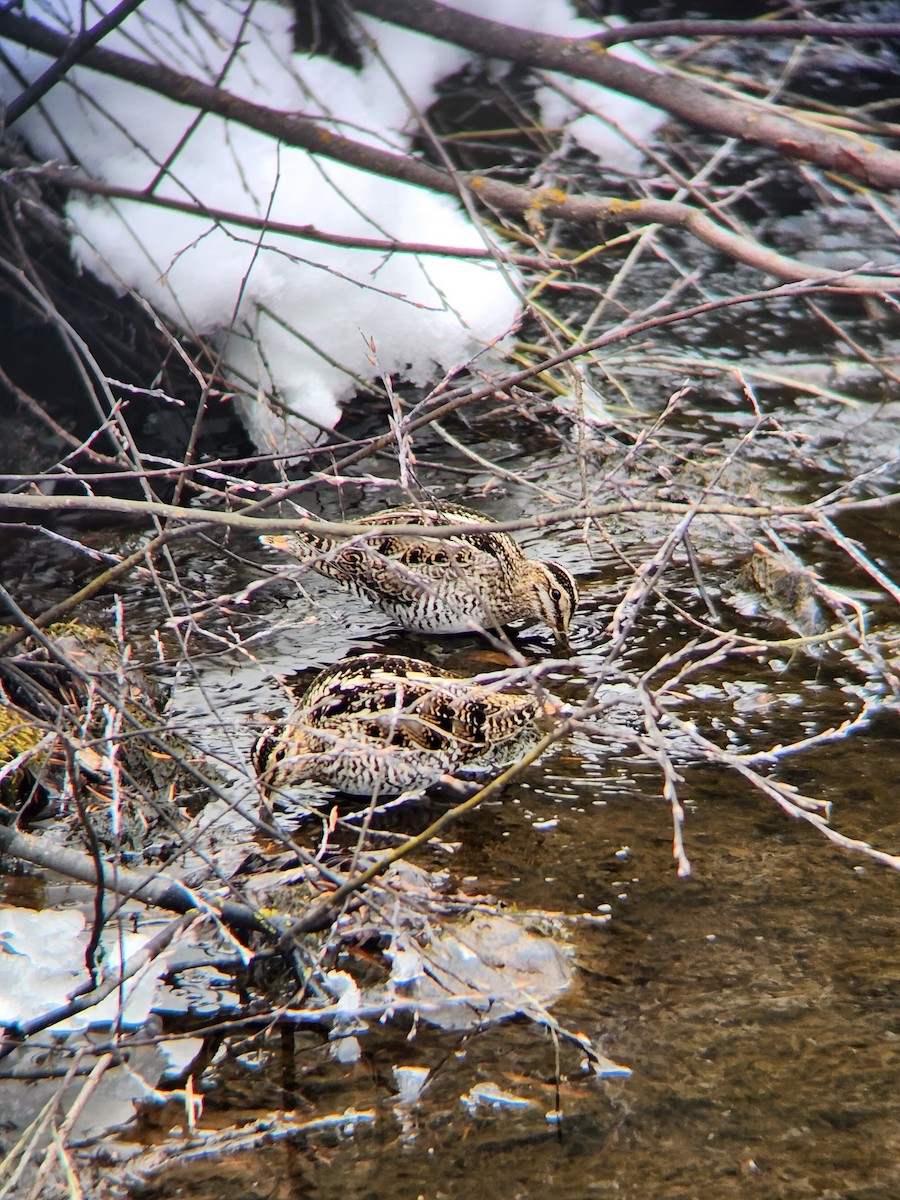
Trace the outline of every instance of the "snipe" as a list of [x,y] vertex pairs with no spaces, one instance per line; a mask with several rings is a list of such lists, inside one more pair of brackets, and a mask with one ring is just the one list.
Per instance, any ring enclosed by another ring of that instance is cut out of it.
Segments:
[[288,719],[259,738],[253,750],[253,764],[265,791],[272,792],[312,779],[353,795],[392,795],[433,784],[442,776],[462,771],[486,772],[510,764],[539,739],[542,705],[533,695],[504,692],[499,683],[454,677],[425,662],[403,656],[370,654],[347,659],[326,669],[313,679]]
[[[578,599],[576,584],[569,572],[554,562],[529,559],[510,535],[496,531],[484,516],[452,503],[441,504],[439,508],[423,504],[393,508],[364,516],[358,523],[375,527],[421,526],[421,536],[399,536],[389,532],[345,541],[301,533],[260,537],[264,544],[286,552],[379,605],[404,629],[443,634],[467,632],[475,628],[496,628],[520,619],[547,624],[559,640],[565,639]],[[484,531],[445,538],[429,536],[429,528],[464,523],[484,525]]]

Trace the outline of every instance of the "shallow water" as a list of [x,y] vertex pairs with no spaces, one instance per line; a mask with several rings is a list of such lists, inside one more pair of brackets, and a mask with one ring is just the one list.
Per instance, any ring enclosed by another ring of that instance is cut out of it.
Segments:
[[[291,1109],[300,1120],[353,1108],[375,1114],[373,1123],[343,1136],[315,1135],[306,1149],[283,1144],[169,1171],[135,1195],[197,1198],[453,1196],[482,1186],[489,1194],[533,1196],[547,1187],[560,1197],[834,1197],[873,1200],[900,1194],[897,872],[829,843],[724,768],[678,761],[691,878],[678,879],[672,860],[672,824],[658,769],[612,728],[606,738],[578,733],[449,830],[455,852],[435,847],[418,860],[445,869],[472,895],[493,894],[517,911],[561,914],[576,964],[573,986],[552,1009],[566,1029],[583,1032],[632,1075],[600,1082],[584,1071],[578,1051],[521,1020],[466,1033],[400,1025],[370,1028],[358,1065],[336,1064],[311,1035],[272,1034],[243,1056],[232,1050],[207,1074],[205,1129],[241,1123]],[[155,592],[137,579],[124,588],[135,645],[149,658],[155,627],[169,650],[173,725],[232,764],[244,757],[264,714],[281,712],[308,671],[360,649],[411,653],[463,674],[496,668],[500,655],[475,638],[437,638],[393,633],[378,612],[323,579],[278,580],[247,602],[210,615],[190,637],[191,669],[182,661]],[[731,748],[758,750],[837,726],[879,691],[869,667],[775,649],[706,668],[681,689],[672,710]],[[831,801],[834,827],[888,850],[898,846],[896,712],[889,708],[864,730],[780,762],[774,774],[806,794]],[[584,669],[562,672],[548,681],[565,700],[576,703],[608,642],[606,625],[632,573],[621,557],[640,563],[668,531],[665,519],[616,519],[587,544],[574,529],[523,538],[532,552],[558,558],[579,575],[584,596],[571,641]],[[618,663],[619,672],[641,672],[712,624],[682,556],[664,576],[665,596],[649,602]],[[214,597],[247,586],[272,559],[254,541],[233,538],[234,558],[202,545],[174,549],[182,584]],[[697,548],[722,627],[785,635],[767,616],[744,617],[730,604],[734,572],[748,545],[711,520],[697,530]],[[865,538],[886,571],[896,567],[896,507],[853,517],[846,530]],[[536,469],[567,499],[578,487],[550,436],[511,450],[518,471],[560,456],[561,467]],[[428,1067],[433,1073],[417,1107],[398,1109],[392,1067]],[[511,486],[481,503],[499,518],[542,510],[542,496]],[[527,1102],[524,1107],[467,1107],[461,1099],[480,1084],[493,1084]],[[796,457],[779,461],[792,490],[811,495],[822,481]],[[537,661],[554,651],[548,635],[534,629],[518,639],[525,656]],[[813,548],[812,558],[855,581],[833,547]],[[168,1123],[151,1108],[141,1120],[141,1138],[155,1141]],[[371,510],[371,497],[344,494],[341,512]],[[896,618],[883,601],[872,609],[876,628]],[[315,497],[326,516],[338,506],[333,491]],[[35,593],[50,601],[46,566]],[[635,723],[626,704],[620,719],[626,732]],[[683,449],[673,428],[666,453]],[[175,1011],[199,999],[183,991]],[[441,489],[438,472],[422,482]]]
[[[897,874],[857,854],[836,848],[722,767],[679,764],[690,879],[678,879],[673,865],[671,819],[656,767],[623,743],[577,734],[448,831],[456,852],[433,849],[418,861],[448,869],[469,893],[493,893],[517,911],[562,914],[577,967],[573,985],[552,1010],[566,1028],[588,1034],[611,1059],[632,1069],[629,1078],[598,1081],[584,1072],[578,1052],[519,1020],[468,1033],[386,1026],[365,1034],[361,1063],[347,1067],[329,1060],[316,1038],[278,1034],[256,1044],[251,1059],[228,1057],[211,1071],[203,1126],[240,1123],[285,1108],[302,1120],[348,1108],[374,1113],[374,1123],[342,1137],[316,1135],[307,1149],[279,1145],[201,1165],[178,1167],[135,1195],[208,1198],[452,1196],[482,1187],[490,1194],[531,1196],[548,1187],[561,1197],[837,1197],[864,1200],[900,1195]],[[326,581],[305,577],[301,585],[279,581],[234,614],[230,626],[252,640],[246,653],[199,653],[176,687],[173,716],[227,758],[245,753],[261,713],[283,711],[288,698],[279,675],[295,685],[312,669],[360,648],[412,653],[463,673],[496,668],[497,653],[474,638],[441,639],[392,633],[377,612]],[[734,747],[758,750],[836,726],[857,711],[873,680],[847,663],[775,651],[708,669],[685,687],[673,710]],[[777,777],[832,803],[833,826],[889,850],[898,846],[896,713],[888,710],[863,731],[779,763]],[[604,540],[587,546],[571,531],[531,539],[531,551],[557,557],[580,575],[585,595],[572,641],[588,672],[608,640],[604,629],[630,575]],[[682,616],[661,599],[648,606],[619,666],[639,672],[698,632],[692,622],[710,620],[683,559],[666,576],[667,597],[686,610]],[[698,538],[706,579],[724,612],[721,625],[771,633],[767,617],[745,618],[728,605],[731,571],[746,547],[728,542],[713,523]],[[257,571],[195,549],[184,553],[184,577],[212,595],[244,586]],[[614,522],[614,544],[638,560],[665,532],[657,518]],[[428,1067],[434,1074],[412,1113],[395,1104],[394,1065]],[[488,1082],[529,1102],[524,1108],[468,1108],[460,1098]],[[534,496],[512,490],[489,506],[498,517],[541,508]],[[876,547],[895,552],[894,509],[880,513]],[[553,648],[539,630],[520,638],[524,653],[539,659]],[[559,675],[556,689],[572,703],[584,691],[577,672]],[[792,488],[814,489],[818,478],[802,479],[796,460],[789,463]],[[267,564],[262,548],[234,542],[242,556]]]
[[[661,773],[611,728],[606,738],[579,733],[449,830],[456,851],[432,849],[419,861],[446,869],[469,893],[496,895],[516,911],[561,913],[577,966],[573,985],[552,1010],[564,1027],[585,1033],[632,1075],[600,1082],[584,1072],[578,1051],[520,1020],[465,1034],[388,1024],[365,1034],[361,1063],[342,1067],[309,1035],[273,1034],[243,1056],[231,1052],[208,1074],[204,1128],[241,1123],[283,1108],[303,1119],[352,1107],[374,1113],[374,1123],[342,1136],[315,1135],[307,1149],[281,1145],[170,1171],[136,1195],[197,1198],[451,1196],[482,1187],[491,1194],[686,1198],[720,1196],[879,1198],[900,1195],[897,873],[833,845],[723,768],[678,762],[691,878],[675,875],[670,807],[661,797]],[[239,763],[266,714],[285,711],[289,693],[312,670],[359,649],[411,653],[463,674],[496,669],[501,656],[476,638],[437,638],[393,633],[377,611],[326,581],[307,575],[300,581],[276,580],[246,602],[215,609],[189,636],[189,670],[152,588],[137,578],[123,588],[136,650],[152,659],[152,630],[160,629],[173,687],[173,725],[228,762]],[[706,668],[681,689],[672,710],[731,748],[759,750],[837,726],[880,690],[875,673],[862,663],[775,649]],[[583,596],[571,642],[584,667],[550,677],[550,689],[575,704],[608,644],[607,623],[631,576],[671,528],[667,519],[644,514],[612,519],[585,542],[577,528],[522,536],[530,551],[562,561],[579,576]],[[865,729],[779,763],[776,777],[831,803],[834,827],[888,850],[898,846],[896,712],[888,709]],[[545,491],[500,484],[479,501],[480,474],[452,494],[502,519],[546,510],[548,493],[568,504],[579,494],[578,472],[551,432],[499,439],[491,419],[467,432],[482,456],[497,455]],[[664,594],[647,603],[616,670],[638,674],[692,638],[715,629],[682,554],[664,575]],[[762,614],[744,617],[732,604],[736,567],[749,550],[751,536],[708,519],[695,527],[696,548],[721,627],[777,638],[789,632]],[[227,553],[202,544],[172,549],[182,586],[211,597],[242,590],[273,560],[254,540],[234,537]],[[753,442],[739,467],[778,492],[807,498],[827,489],[828,464],[778,443]],[[653,464],[675,461],[698,442],[695,423],[704,415],[703,444],[714,446],[740,426],[733,411],[687,406],[670,426]],[[890,573],[897,563],[897,507],[853,514],[843,524]],[[74,557],[63,547],[21,582],[21,598],[39,608],[70,589]],[[873,466],[883,461],[885,411],[861,398],[854,413],[853,454]],[[306,502],[327,516],[352,515],[392,502],[391,493],[320,488]],[[830,582],[872,590],[833,545],[801,543]],[[780,414],[813,440],[840,425],[847,410],[820,400],[812,417],[788,405]],[[427,1066],[434,1074],[414,1111],[397,1110],[393,1066]],[[617,466],[604,437],[593,433],[591,488],[605,497]],[[524,1099],[528,1106],[469,1109],[460,1098],[487,1082]],[[554,652],[540,629],[521,634],[519,648],[532,661]],[[887,632],[897,613],[883,599],[872,605],[874,628]],[[446,470],[421,471],[423,485],[450,494]],[[157,1120],[152,1109],[144,1116],[142,1138],[158,1139]],[[421,438],[420,459],[443,454],[439,441]]]
[[[570,1048],[562,1048],[559,1088],[552,1042],[514,1021],[467,1037],[422,1028],[411,1043],[397,1033],[372,1031],[361,1065],[346,1070],[309,1065],[310,1047],[298,1039],[296,1055],[273,1041],[261,1073],[223,1072],[208,1099],[212,1122],[243,1120],[270,1107],[339,1112],[347,1104],[377,1113],[375,1128],[308,1153],[273,1148],[211,1168],[171,1171],[158,1195],[367,1196],[459,1195],[477,1185],[497,1195],[536,1195],[544,1186],[565,1197],[600,1195],[687,1197],[722,1195],[889,1197],[900,1188],[897,1112],[898,1028],[897,879],[887,871],[835,850],[726,776],[697,773],[685,790],[693,878],[678,881],[671,864],[667,810],[655,796],[651,778],[606,787],[601,774],[569,776],[564,752],[536,772],[533,785],[477,811],[454,830],[462,846],[449,865],[474,891],[491,890],[515,906],[574,914],[612,910],[608,924],[574,921],[571,927],[578,968],[574,987],[553,1009],[558,1019],[598,1040],[605,1052],[634,1071],[627,1080],[598,1083],[585,1076]],[[823,765],[842,813],[853,804],[885,841],[897,835],[894,799],[878,792],[897,761],[891,730],[860,739]],[[390,1067],[397,1063],[429,1067],[435,1072],[416,1114],[401,1125],[393,1103]],[[533,1102],[526,1111],[466,1112],[459,1097],[485,1080]],[[547,1121],[558,1108],[562,1124]],[[535,829],[552,816],[555,827]]]

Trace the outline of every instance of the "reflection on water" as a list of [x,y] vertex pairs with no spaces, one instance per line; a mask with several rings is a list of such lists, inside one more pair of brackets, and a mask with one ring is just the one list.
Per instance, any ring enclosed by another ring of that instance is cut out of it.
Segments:
[[[327,1197],[456,1194],[477,1178],[489,1193],[532,1195],[542,1186],[571,1199],[588,1195],[703,1197],[815,1195],[888,1197],[898,1189],[896,878],[833,850],[805,828],[789,823],[749,791],[712,774],[691,778],[687,835],[696,874],[687,882],[673,877],[665,807],[636,780],[629,796],[604,790],[604,806],[537,788],[474,813],[456,831],[462,844],[451,865],[474,889],[497,888],[514,906],[596,914],[611,907],[609,923],[574,923],[573,943],[580,970],[556,1014],[595,1038],[634,1073],[625,1081],[592,1082],[565,1050],[558,1098],[554,1089],[554,1048],[505,1025],[466,1038],[422,1028],[410,1044],[395,1030],[376,1035],[353,1070],[317,1067],[299,1038],[291,1066],[299,1107],[350,1103],[379,1115],[373,1128],[326,1150],[318,1162],[277,1148],[215,1167],[217,1194]],[[230,1120],[277,1101],[288,1068],[273,1043],[263,1079],[226,1068],[211,1101],[230,1107]],[[861,739],[833,765],[861,791],[876,788],[895,756],[889,742]],[[390,1066],[397,1062],[434,1071],[418,1110],[401,1126],[394,1112]],[[469,1109],[460,1102],[475,1081],[488,1082],[533,1102],[529,1108]],[[172,1171],[157,1195],[212,1196],[208,1169]],[[895,821],[893,805],[885,798],[867,808],[869,821]],[[545,1118],[559,1102],[564,1118],[561,1128]],[[547,833],[534,828],[550,814],[557,822]]]
[[[207,1166],[177,1167],[140,1195],[336,1197],[460,1194],[478,1184],[492,1194],[631,1197],[834,1196],[871,1200],[900,1193],[900,1135],[897,1124],[897,875],[829,845],[728,771],[679,763],[692,878],[679,881],[672,866],[670,813],[658,772],[611,723],[604,742],[580,733],[532,766],[495,801],[482,805],[451,828],[455,851],[431,849],[424,861],[450,869],[472,894],[494,892],[517,910],[563,914],[579,970],[553,1012],[633,1071],[628,1079],[599,1081],[585,1072],[571,1045],[556,1053],[552,1039],[525,1036],[514,1021],[460,1034],[419,1026],[410,1041],[403,1023],[367,1032],[359,1064],[341,1067],[305,1036],[265,1040],[252,1070],[236,1059],[217,1066],[208,1103],[219,1119],[234,1123],[273,1106],[311,1113],[354,1108],[376,1114],[372,1124],[310,1156],[281,1145]],[[253,655],[202,659],[176,689],[175,710],[194,721],[204,712],[236,737],[222,753],[244,752],[261,714],[285,712],[294,688],[315,668],[358,649],[415,654],[461,674],[496,668],[495,651],[471,638],[433,639],[391,633],[379,615],[325,583],[298,594],[279,583],[277,594],[257,596],[247,631],[274,624],[274,634],[253,643]],[[673,707],[733,749],[768,747],[838,725],[857,709],[863,680],[846,666],[788,654],[726,661],[678,690]],[[781,778],[834,803],[834,821],[845,833],[896,846],[896,732],[885,716],[864,732],[779,765]],[[585,596],[572,641],[589,666],[603,656],[608,618],[623,586],[622,569],[573,540],[564,550],[566,564],[581,574]],[[661,600],[626,646],[624,665],[637,674],[696,632],[687,619]],[[668,596],[697,621],[707,620],[683,562],[667,575]],[[430,1072],[417,1101],[397,1107],[395,1066]],[[468,1104],[474,1085],[523,1103]],[[537,630],[519,643],[535,659],[553,651]],[[570,703],[584,691],[576,671],[556,681]],[[630,713],[625,695],[616,717],[627,734]],[[728,554],[720,543],[708,561]]]
[[[426,865],[448,868],[472,895],[492,892],[518,911],[562,914],[577,966],[573,985],[554,1006],[555,1015],[633,1071],[628,1079],[599,1081],[583,1070],[576,1051],[511,1023],[459,1033],[402,1023],[368,1029],[358,1064],[336,1063],[318,1036],[266,1036],[221,1056],[207,1077],[206,1125],[238,1124],[280,1108],[308,1116],[354,1108],[375,1114],[372,1123],[307,1152],[282,1144],[204,1164],[171,1167],[162,1180],[134,1194],[222,1200],[249,1196],[384,1197],[461,1194],[477,1183],[490,1194],[629,1197],[836,1196],[868,1200],[900,1194],[898,1007],[897,875],[830,846],[815,831],[790,819],[731,772],[684,762],[673,745],[693,876],[679,881],[673,869],[671,819],[657,770],[630,740],[633,710],[626,691],[611,701],[603,739],[579,732],[447,832],[453,843],[422,854]],[[504,657],[478,639],[399,635],[373,610],[330,583],[305,576],[296,583],[278,580],[235,611],[190,633],[192,657],[174,672],[172,722],[237,773],[263,723],[286,712],[311,672],[352,652],[412,653],[462,675],[497,669]],[[722,661],[676,690],[671,709],[733,749],[761,749],[838,725],[857,709],[866,678],[841,662],[775,653]],[[780,778],[834,803],[834,824],[852,836],[897,846],[895,717],[884,715],[866,731],[778,765]],[[607,650],[609,617],[632,575],[602,538],[588,546],[570,533],[541,535],[540,546],[577,573],[584,597],[571,640],[586,669],[550,677],[549,687],[573,704]],[[634,677],[697,634],[708,618],[685,561],[677,560],[626,646],[618,668]],[[264,555],[247,543],[243,562],[201,549],[174,551],[183,579],[214,596],[242,589],[262,571]],[[635,562],[668,530],[644,518],[606,531]],[[707,578],[723,584],[739,551],[713,527],[700,542]],[[430,1072],[418,1100],[398,1110],[394,1066]],[[131,608],[151,630],[163,622],[155,594],[134,582]],[[518,638],[522,654],[536,661],[554,652],[550,637],[535,629]],[[186,977],[175,1004],[196,1009],[210,995]],[[473,1090],[521,1099],[524,1105],[465,1103]],[[895,553],[896,531],[886,512],[877,542]],[[497,517],[515,515],[518,499],[497,502]],[[760,628],[727,608],[725,622]]]

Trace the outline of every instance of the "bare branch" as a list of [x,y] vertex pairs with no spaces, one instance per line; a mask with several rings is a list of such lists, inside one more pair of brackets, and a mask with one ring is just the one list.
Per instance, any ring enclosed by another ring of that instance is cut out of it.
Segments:
[[[234,928],[272,935],[273,922],[262,918],[252,908],[232,902],[203,897],[177,880],[160,873],[147,874],[117,865],[105,872],[104,885],[111,892],[180,914],[196,911],[212,913]],[[99,883],[97,867],[91,856],[78,850],[53,844],[47,839],[20,832],[5,826],[0,826],[0,851],[22,861],[45,867],[67,878],[95,885]]]
[[[0,509],[21,509],[25,511],[85,511],[141,515],[191,521],[195,527],[183,532],[197,532],[198,528],[213,525],[256,533],[282,533],[296,530],[326,537],[378,538],[389,532],[399,537],[416,537],[421,527],[396,524],[388,528],[347,522],[324,521],[302,518],[272,518],[248,516],[241,513],[195,509],[155,502],[96,496],[32,495],[0,493]],[[497,522],[492,528],[502,532],[546,528],[587,518],[596,519],[633,512],[649,512],[682,516],[689,514],[725,515],[755,519],[792,514],[812,516],[815,510],[809,504],[779,505],[758,504],[749,500],[744,504],[711,501],[702,505],[664,501],[625,501],[556,510],[543,514]],[[450,538],[477,532],[484,527],[460,522],[436,527],[429,537]]]
[[119,26],[129,14],[139,7],[143,0],[121,0],[120,4],[107,14],[90,29],[73,39],[64,53],[37,79],[6,106],[4,115],[6,127],[10,126],[39,101],[84,55],[89,49],[97,44],[110,32]]
[[658,40],[670,37],[701,39],[713,37],[766,38],[794,39],[807,37],[828,40],[871,38],[885,38],[900,39],[900,23],[860,21],[846,22],[831,22],[820,20],[768,20],[738,19],[732,20],[673,19],[669,20],[634,22],[614,28],[600,29],[589,39],[606,47],[648,39]]
[[[630,201],[609,197],[569,197],[556,189],[526,189],[482,175],[450,174],[409,155],[397,155],[341,136],[322,123],[255,104],[167,68],[96,47],[86,51],[81,60],[88,67],[150,89],[174,101],[233,120],[315,154],[445,194],[457,195],[461,181],[475,200],[507,214],[564,219],[586,224],[648,222],[684,229],[707,244],[747,264],[787,280],[830,279],[840,288],[885,291],[900,290],[900,277],[848,273],[836,278],[833,272],[788,258],[718,224],[709,216],[682,202],[646,199]],[[544,38],[453,11],[423,0],[408,4],[372,0],[365,10],[399,22],[405,14],[408,25],[472,48],[551,69],[564,70],[635,96],[736,137],[769,145],[786,156],[806,159],[884,187],[900,185],[900,153],[881,149],[869,141],[810,129],[789,117],[773,116],[757,107],[722,98],[683,80],[662,77],[566,39]],[[71,40],[28,18],[1,13],[0,35],[46,53],[64,54]],[[483,31],[488,40],[482,44],[473,30]]]
[[727,98],[688,80],[664,73],[658,74],[607,53],[602,42],[554,37],[494,22],[450,8],[434,0],[355,0],[355,7],[376,17],[456,44],[478,53],[563,73],[605,86],[643,101],[705,128],[769,147],[788,158],[802,159],[859,179],[873,186],[888,188],[900,186],[900,154],[857,138],[814,130],[796,120],[745,102]]

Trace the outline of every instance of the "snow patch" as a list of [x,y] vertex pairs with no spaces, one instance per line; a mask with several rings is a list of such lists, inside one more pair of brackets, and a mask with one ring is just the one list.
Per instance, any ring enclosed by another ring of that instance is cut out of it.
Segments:
[[[118,289],[136,291],[184,332],[213,338],[241,391],[240,406],[254,441],[262,450],[296,450],[336,423],[342,402],[383,373],[399,373],[417,383],[466,360],[513,329],[521,310],[515,282],[490,263],[358,250],[244,228],[137,203],[73,196],[68,203],[75,253],[85,266]],[[454,201],[289,147],[251,129],[185,107],[119,80],[78,66],[16,125],[38,155],[77,163],[91,176],[118,187],[153,190],[155,195],[345,235],[483,249],[483,239]],[[381,59],[368,52],[360,74],[328,59],[292,54],[289,8],[259,0],[247,9],[226,0],[208,0],[201,11],[175,0],[147,0],[102,45],[183,72],[260,104],[314,118],[336,133],[397,153],[407,152],[415,115],[433,100],[438,80],[458,70],[470,56],[455,47],[367,18],[363,23],[380,48]],[[584,37],[597,26],[575,18],[567,0],[456,0],[458,9],[537,30]],[[575,100],[644,139],[662,114],[602,88],[568,82]],[[640,156],[622,139],[609,140],[602,121],[590,116],[577,118],[571,131],[599,155],[615,154],[618,167]],[[37,0],[24,0],[24,12],[69,33],[80,29],[81,0],[60,0],[51,8]],[[6,43],[13,68],[31,81],[48,66],[48,58]],[[539,90],[546,122],[568,121],[576,109],[548,86]],[[10,99],[21,89],[14,75],[0,67],[0,97]],[[100,6],[90,6],[89,24],[99,19]]]

